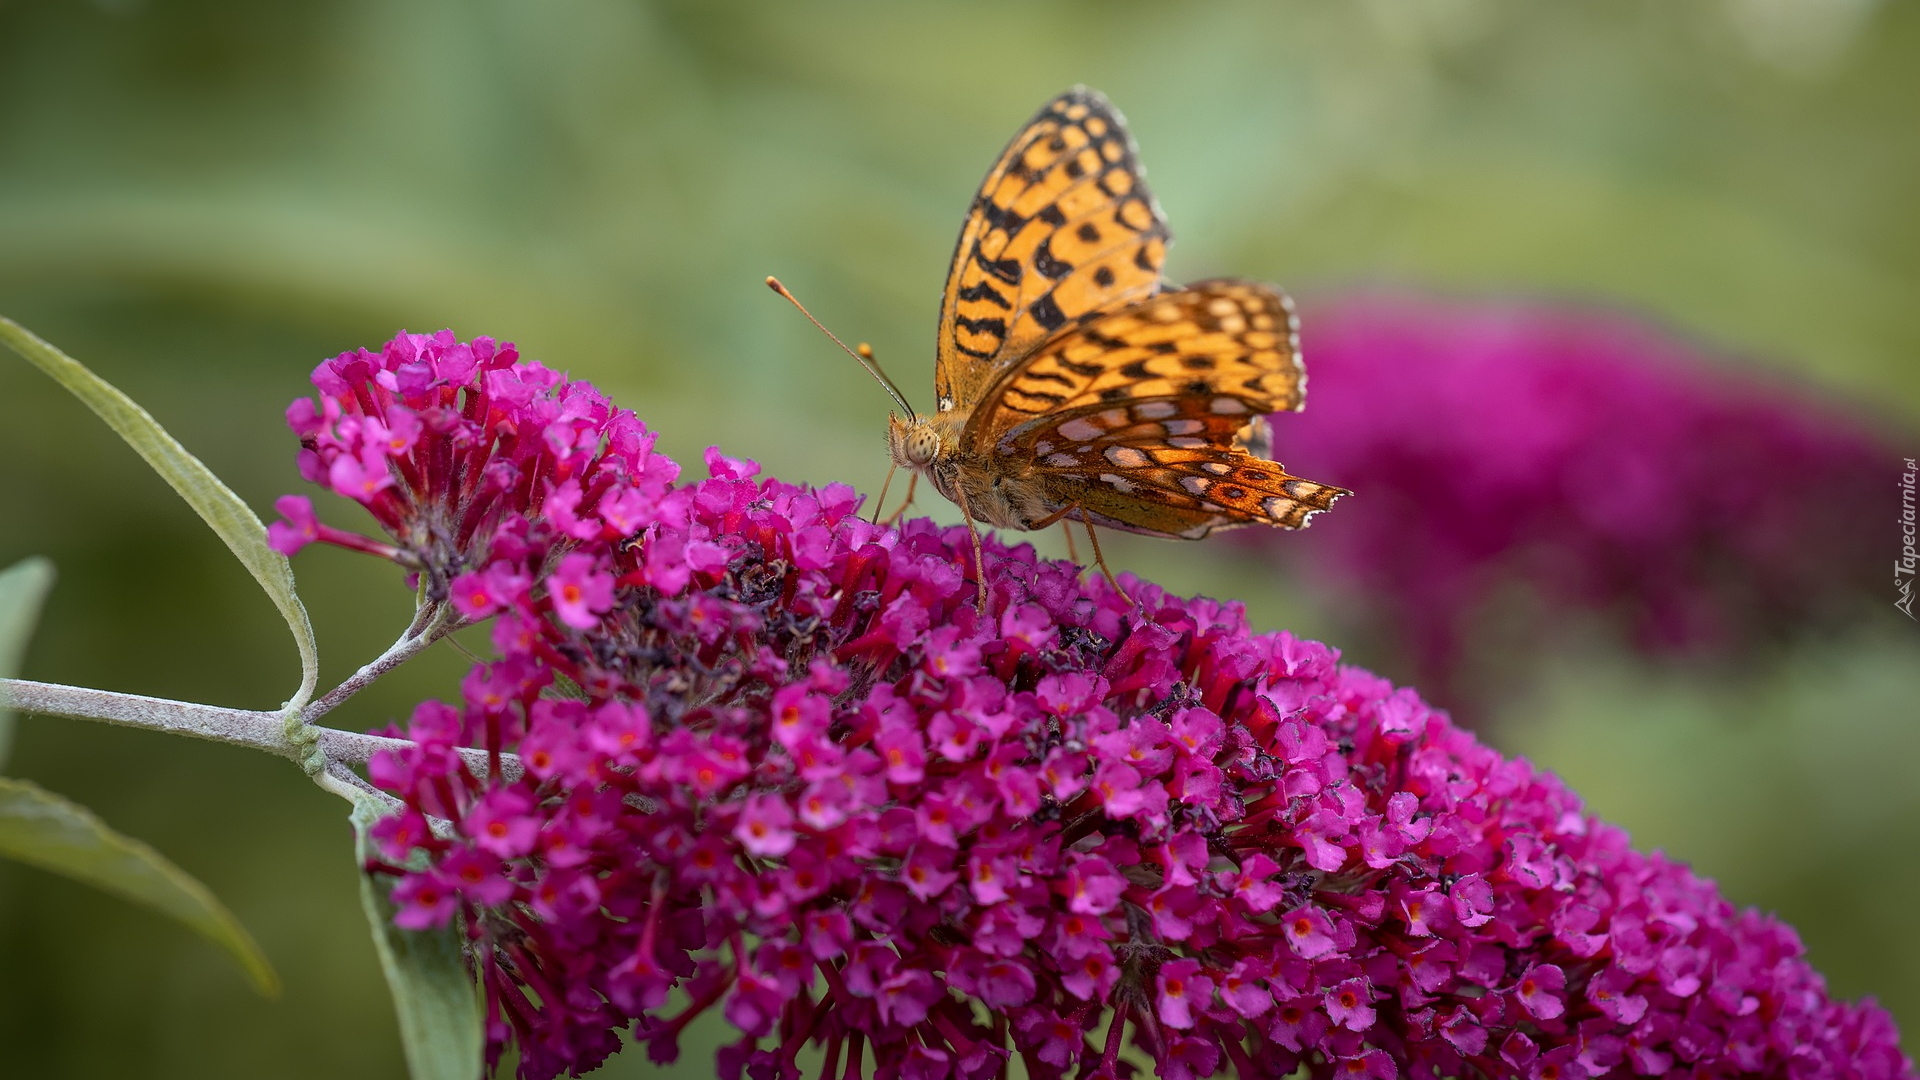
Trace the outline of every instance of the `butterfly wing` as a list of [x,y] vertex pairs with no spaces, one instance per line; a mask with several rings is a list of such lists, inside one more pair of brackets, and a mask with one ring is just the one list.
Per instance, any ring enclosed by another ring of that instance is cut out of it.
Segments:
[[1289,298],[1267,285],[1224,279],[1197,283],[1103,315],[1050,339],[994,386],[970,420],[969,431],[983,442],[1070,410],[1152,399],[1198,399],[1204,403],[1201,413],[1232,422],[1231,433],[1259,414],[1300,409],[1305,401],[1305,373],[1299,357],[1296,319]]
[[1025,473],[1055,507],[1079,506],[1079,515],[1104,526],[1195,539],[1214,530],[1258,523],[1297,529],[1347,491],[1299,478],[1250,451],[1266,446],[1264,413],[1300,409],[1306,388],[1291,305],[1283,293],[1263,285],[1222,279],[1159,295],[1089,321],[1050,340],[993,388],[969,424],[967,439],[1008,473]]
[[[1069,515],[1121,530],[1198,540],[1213,531],[1255,524],[1299,529],[1349,491],[1290,475],[1279,464],[1250,454],[1246,431],[1215,444],[1205,436],[1160,436],[1151,429],[1193,425],[1213,436],[1223,429],[1204,409],[1204,399],[1149,398],[1123,406],[1090,407],[1068,411],[1055,423],[1011,441],[1014,457],[1033,456],[1027,478],[1043,490],[1048,505],[1079,510]],[[1055,442],[1063,426],[1073,435],[1097,427],[1098,433],[1081,442]],[[1256,417],[1251,427],[1258,429],[1265,419]],[[1173,414],[1164,413],[1162,406],[1175,406]]]
[[1011,141],[982,183],[963,224],[944,291],[939,323],[935,380],[939,412],[974,405],[1036,346],[1071,324],[1150,296],[1157,290],[1170,233],[1145,183],[1125,121],[1101,94],[1079,86],[1048,103]]

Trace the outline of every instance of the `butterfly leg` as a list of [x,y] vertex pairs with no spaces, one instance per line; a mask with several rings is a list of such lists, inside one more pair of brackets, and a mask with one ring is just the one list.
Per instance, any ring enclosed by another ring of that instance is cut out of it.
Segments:
[[964,488],[956,486],[955,491],[957,505],[961,510],[969,532],[974,560],[974,568],[978,586],[977,610],[983,616],[987,613],[988,593],[984,567],[983,548],[978,528],[971,514],[965,495]]
[[1082,520],[1092,547],[1097,565],[1117,594],[1128,601],[1129,605],[1136,608],[1139,606],[1132,596],[1123,590],[1105,561],[1100,549],[1094,525],[1083,516]]
[[884,524],[890,527],[896,524],[906,513],[913,504],[919,473],[910,473],[908,488],[903,503],[886,520]]
[[1070,523],[1063,520],[1061,524],[1065,538],[1068,560],[1077,565],[1082,565],[1077,552],[1075,539]]
[[[1105,561],[1100,549],[1093,524],[1082,515],[1081,519],[1093,549],[1096,565],[1115,590],[1133,606],[1138,606],[1131,596],[1122,589]],[[1029,529],[1036,530],[1048,527],[1058,521],[1067,527],[1070,550],[1072,543],[1071,529],[1067,522],[1070,515],[1082,509],[1078,503],[1071,503],[1058,511],[1028,525]],[[1076,554],[1072,560],[1079,566],[1078,559]]]
[[891,465],[875,502],[871,520],[873,524],[878,525],[880,520],[880,515],[884,508],[884,501],[898,467],[897,465]]

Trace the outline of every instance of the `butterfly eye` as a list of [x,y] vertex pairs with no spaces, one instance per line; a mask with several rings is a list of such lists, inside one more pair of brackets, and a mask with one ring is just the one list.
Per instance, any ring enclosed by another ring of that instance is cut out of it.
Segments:
[[933,460],[938,450],[938,436],[924,427],[911,433],[908,438],[905,449],[910,463],[916,466],[925,466]]

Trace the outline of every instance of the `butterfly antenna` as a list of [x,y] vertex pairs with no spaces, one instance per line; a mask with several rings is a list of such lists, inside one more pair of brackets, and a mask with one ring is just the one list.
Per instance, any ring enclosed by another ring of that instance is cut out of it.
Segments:
[[917,415],[893,381],[880,369],[870,347],[862,342],[858,351],[849,347],[815,318],[788,289],[772,275],[765,279],[768,287],[794,305],[817,328],[877,379],[909,419]]

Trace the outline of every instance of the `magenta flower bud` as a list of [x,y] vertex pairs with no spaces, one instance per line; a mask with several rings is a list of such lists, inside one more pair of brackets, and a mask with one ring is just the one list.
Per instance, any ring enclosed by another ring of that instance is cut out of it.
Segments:
[[394,889],[391,898],[396,907],[395,924],[405,929],[420,930],[443,925],[455,914],[458,899],[454,888],[437,870],[407,875]]
[[733,832],[745,851],[755,856],[776,857],[785,855],[793,849],[795,841],[793,830],[794,815],[786,799],[770,794],[760,794],[749,797]]
[[573,552],[561,558],[558,569],[546,579],[546,583],[556,615],[564,624],[578,630],[591,630],[597,624],[598,616],[612,607],[614,579],[610,573],[597,569],[594,557],[581,552]]
[[1198,961],[1183,958],[1163,964],[1157,974],[1158,994],[1156,1005],[1158,1016],[1167,1026],[1178,1029],[1187,1029],[1195,1026],[1195,1011],[1210,1003],[1214,981],[1201,973],[1202,969]]

